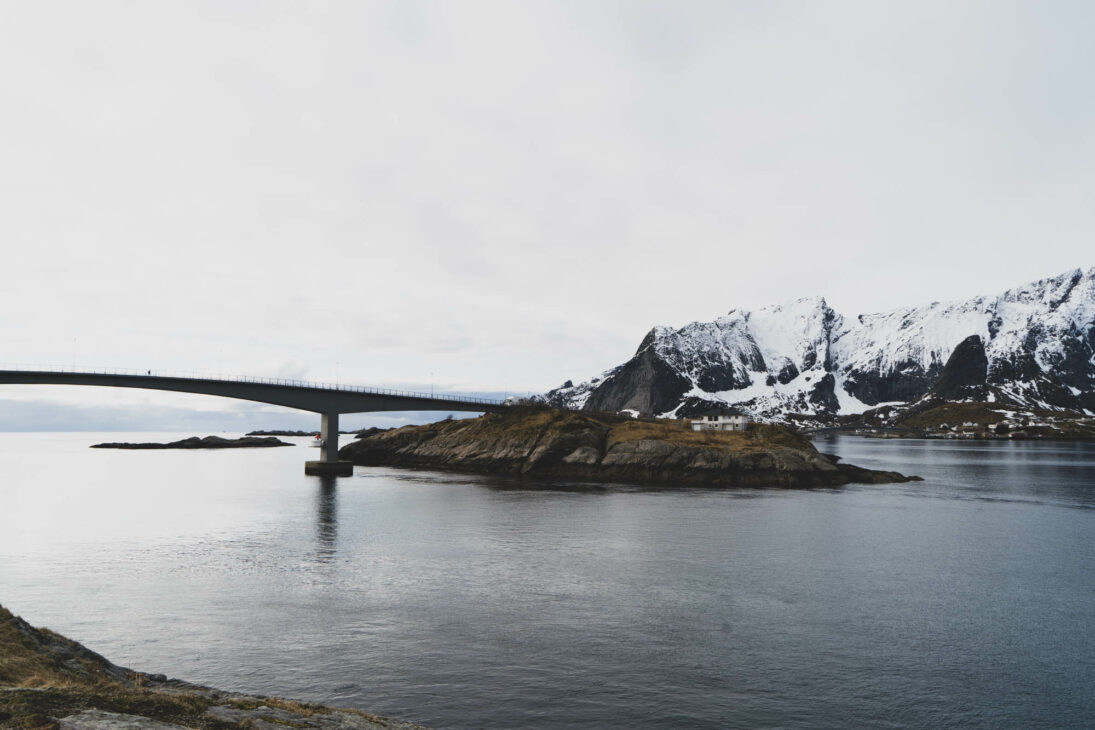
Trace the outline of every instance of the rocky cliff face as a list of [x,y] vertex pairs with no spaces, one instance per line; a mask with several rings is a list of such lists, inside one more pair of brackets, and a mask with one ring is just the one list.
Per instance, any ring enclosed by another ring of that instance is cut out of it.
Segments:
[[654,346],[656,332],[652,331],[646,337],[633,358],[620,368],[599,387],[592,389],[584,406],[590,410],[599,411],[633,410],[639,413],[659,413],[672,410],[680,400],[692,387],[690,380],[659,355]]
[[395,466],[458,470],[584,481],[605,481],[646,484],[769,487],[811,487],[836,486],[855,481],[877,483],[908,480],[900,474],[867,470],[842,464],[816,451],[810,442],[781,427],[759,425],[749,433],[687,431],[676,423],[639,421],[544,409],[516,408],[509,412],[458,421],[448,421],[368,434],[341,449],[340,457],[365,466]]
[[979,335],[972,335],[960,343],[952,353],[929,392],[933,396],[945,401],[954,401],[968,399],[980,400],[984,398],[988,372],[988,361],[983,342]]
[[[848,317],[834,311],[823,298],[810,298],[752,311],[735,310],[711,322],[697,322],[678,329],[659,327],[650,330],[632,359],[582,384],[568,383],[544,395],[544,401],[557,406],[603,411],[636,410],[645,414],[686,416],[714,404],[733,404],[761,419],[778,420],[792,413],[822,417],[858,413],[883,404],[913,402],[925,396],[942,376],[949,359],[961,345],[960,360],[979,359],[972,338],[976,337],[986,365],[981,397],[1032,407],[1095,410],[1095,270],[1072,271],[992,296],[906,308],[886,313]],[[950,391],[957,364],[942,387]],[[967,386],[968,373],[958,378]]]

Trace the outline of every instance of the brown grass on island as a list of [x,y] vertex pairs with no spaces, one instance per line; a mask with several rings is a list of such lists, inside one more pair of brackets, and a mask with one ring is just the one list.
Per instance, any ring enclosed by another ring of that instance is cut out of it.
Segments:
[[934,428],[943,423],[954,425],[966,422],[975,423],[979,425],[991,425],[1006,419],[1005,411],[1016,409],[985,402],[970,402],[968,403],[945,403],[922,412],[899,418],[898,422],[901,427],[918,428]]
[[758,423],[749,424],[747,431],[692,431],[675,422],[630,419],[626,421],[610,424],[609,445],[648,439],[654,439],[674,444],[725,448],[738,452],[746,453],[768,450],[774,447],[781,447],[813,451],[814,447],[809,441],[784,427]]
[[786,427],[752,422],[744,432],[724,431],[694,431],[680,421],[664,419],[638,419],[625,416],[560,410],[542,406],[514,406],[503,412],[470,419],[451,419],[420,425],[406,426],[399,430],[413,430],[419,433],[445,434],[459,432],[470,441],[505,435],[517,439],[528,437],[534,439],[546,430],[578,428],[584,426],[597,426],[608,430],[608,445],[651,439],[673,444],[722,448],[745,453],[768,450],[777,447],[814,451],[813,444]]
[[57,718],[91,707],[112,712],[152,717],[167,722],[203,727],[200,717],[212,703],[200,698],[149,692],[142,688],[141,675],[115,667],[102,657],[47,629],[34,629],[0,606],[0,688],[0,728],[58,728]]
[[1008,413],[1019,414],[1020,421],[1025,416],[1034,421],[1050,422],[1053,426],[1018,425],[1028,435],[1049,438],[1080,439],[1087,440],[1095,438],[1095,419],[1070,411],[1060,411],[1038,408],[1024,408],[989,402],[956,402],[941,404],[926,410],[899,417],[894,425],[899,428],[926,430],[936,429],[942,424],[957,426],[970,422],[985,430],[1009,419]]

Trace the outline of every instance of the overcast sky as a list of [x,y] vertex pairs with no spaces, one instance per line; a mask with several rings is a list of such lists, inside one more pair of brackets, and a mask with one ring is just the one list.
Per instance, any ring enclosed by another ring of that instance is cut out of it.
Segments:
[[[847,315],[988,293],[1095,262],[1095,43],[1095,2],[527,2],[65,2],[0,0],[0,238],[5,256],[0,294],[0,361],[221,372],[471,391],[534,392],[595,374],[628,358],[651,325],[680,325],[802,296],[821,295]],[[66,404],[117,411],[152,406],[239,411],[240,405],[211,398],[44,386],[4,386],[0,400],[48,401],[19,411],[27,423]]]

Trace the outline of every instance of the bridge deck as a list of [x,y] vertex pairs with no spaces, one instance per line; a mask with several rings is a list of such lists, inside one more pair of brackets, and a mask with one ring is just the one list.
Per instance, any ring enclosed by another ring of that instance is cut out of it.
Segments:
[[147,371],[110,371],[102,370],[82,371],[46,368],[42,369],[0,369],[0,384],[59,384],[134,388],[205,394],[259,402],[318,413],[353,413],[377,411],[450,411],[475,412],[497,411],[505,408],[502,401],[483,398],[408,392],[388,389],[293,380],[251,377],[215,377]]

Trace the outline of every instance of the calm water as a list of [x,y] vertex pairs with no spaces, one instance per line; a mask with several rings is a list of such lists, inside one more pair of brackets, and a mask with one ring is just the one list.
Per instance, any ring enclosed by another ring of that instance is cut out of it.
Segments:
[[34,623],[59,630],[124,665],[222,687],[355,706],[443,728],[596,728],[1093,727],[1095,715],[1095,446],[1074,444],[913,442],[845,438],[817,444],[855,463],[922,474],[924,483],[813,491],[659,491],[623,487],[532,490],[510,481],[386,469],[364,469],[336,483],[302,475],[308,448],[220,452],[118,452],[87,449],[95,441],[164,439],[187,434],[5,434],[0,437],[0,603]]

